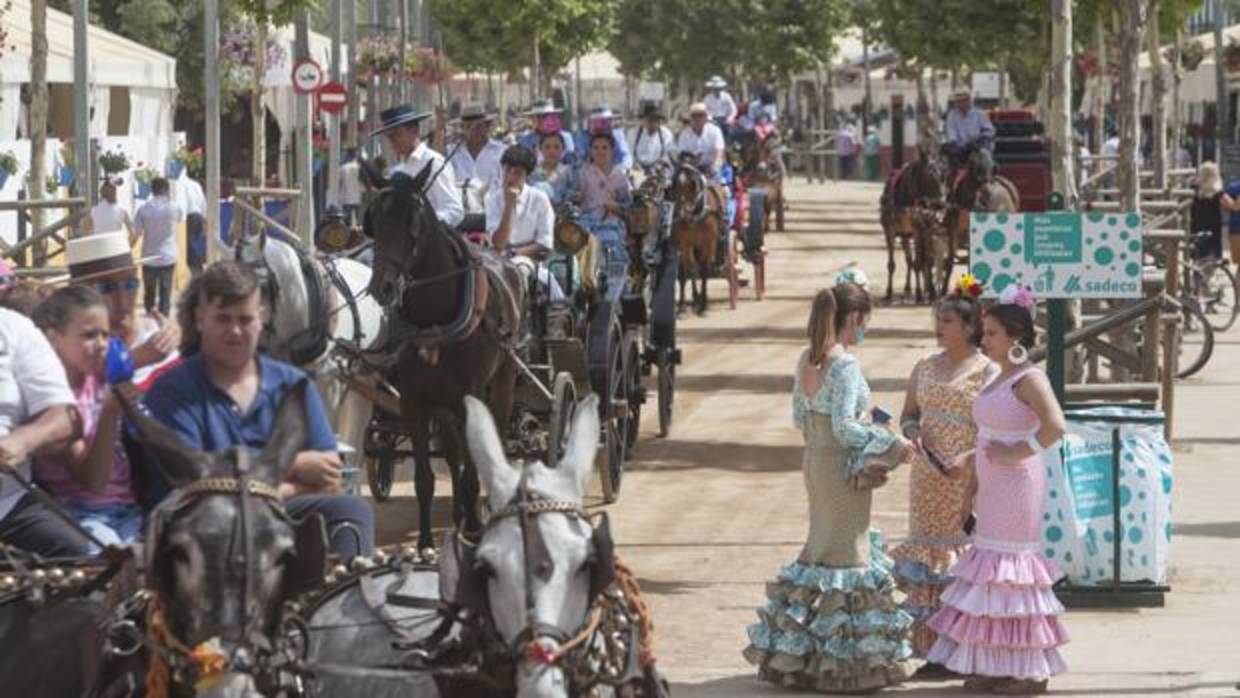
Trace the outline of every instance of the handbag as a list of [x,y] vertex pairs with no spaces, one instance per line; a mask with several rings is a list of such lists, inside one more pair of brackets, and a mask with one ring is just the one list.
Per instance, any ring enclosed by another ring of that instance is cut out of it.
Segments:
[[889,473],[900,465],[906,458],[906,450],[900,442],[893,442],[886,450],[878,454],[870,454],[862,457],[860,466],[850,474],[848,481],[855,489],[874,489],[883,485],[887,482]]

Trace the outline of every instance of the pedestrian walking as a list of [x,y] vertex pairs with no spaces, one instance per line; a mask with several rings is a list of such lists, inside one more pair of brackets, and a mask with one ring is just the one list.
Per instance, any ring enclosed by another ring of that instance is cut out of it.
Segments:
[[[1210,258],[1223,259],[1223,244],[1222,235],[1224,211],[1230,212],[1238,208],[1236,201],[1224,191],[1222,180],[1217,163],[1206,161],[1200,166],[1197,173],[1196,190],[1190,211],[1190,232],[1193,236],[1192,243],[1193,258],[1198,259]],[[1208,234],[1200,238],[1195,236],[1202,233]]]
[[135,235],[132,218],[127,210],[118,203],[117,188],[119,184],[119,179],[110,178],[102,183],[100,187],[100,200],[90,211],[91,234],[121,231],[126,232],[132,241]]
[[983,324],[983,349],[1000,369],[979,393],[972,414],[978,429],[977,450],[960,455],[949,467],[955,477],[967,477],[972,470],[977,483],[974,505],[976,524],[971,547],[950,571],[954,579],[942,594],[943,607],[927,623],[939,636],[926,658],[957,673],[973,676],[965,682],[965,690],[1025,695],[1045,692],[1049,677],[1067,670],[1057,648],[1070,640],[1058,617],[1064,610],[1051,587],[1063,574],[1042,552],[1043,508],[1049,483],[1041,454],[1060,440],[1065,432],[1064,418],[1046,375],[1028,361],[1028,350],[1035,346],[1035,303],[1032,291],[1012,285],[1004,290],[997,304],[988,309]]
[[872,423],[869,408],[870,393],[858,360],[849,350],[862,342],[872,309],[869,294],[858,284],[846,281],[815,295],[808,327],[809,347],[801,354],[794,376],[793,417],[806,442],[802,464],[809,497],[809,536],[797,560],[781,569],[774,582],[767,584],[769,603],[758,611],[760,621],[748,628],[750,642],[744,656],[759,667],[759,678],[785,686],[827,692],[858,692],[875,690],[904,681],[912,672],[909,633],[913,618],[897,606],[889,559],[884,555],[881,534],[870,527],[872,490],[886,480],[886,472],[908,455],[909,443],[888,427]]
[[[910,377],[900,423],[902,433],[914,446],[909,494],[909,534],[905,542],[891,552],[897,584],[907,597],[902,607],[916,619],[913,630],[913,647],[917,656],[924,659],[937,636],[924,622],[941,606],[939,596],[951,579],[948,572],[970,543],[961,526],[961,513],[971,502],[970,480],[948,478],[941,468],[962,453],[973,449],[977,431],[971,414],[976,397],[982,386],[996,369],[980,350],[982,331],[982,313],[977,297],[982,288],[966,273],[952,294],[941,300],[935,310],[935,332],[941,351],[918,361]],[[953,674],[939,664],[929,663],[918,669],[915,679],[942,678]]]
[[868,127],[864,142],[865,176],[868,181],[878,181],[880,176],[880,163],[881,139],[875,126],[872,125]]
[[151,181],[152,197],[138,211],[135,217],[135,230],[142,243],[142,255],[150,260],[143,264],[144,306],[148,314],[157,309],[162,316],[167,317],[171,311],[171,299],[174,271],[179,255],[175,226],[185,220],[184,210],[169,198],[170,189],[168,179],[159,176]]
[[838,129],[835,142],[839,165],[839,178],[845,180],[851,179],[857,152],[856,136],[851,123],[846,122]]
[[185,203],[186,239],[186,256],[187,264],[193,274],[201,272],[206,262],[207,254],[207,242],[205,231],[206,198],[201,184],[187,173],[178,181],[183,190],[183,199]]
[[351,227],[357,222],[362,200],[362,192],[361,169],[356,149],[349,149],[346,154],[346,162],[341,166],[339,190],[339,199],[346,225]]

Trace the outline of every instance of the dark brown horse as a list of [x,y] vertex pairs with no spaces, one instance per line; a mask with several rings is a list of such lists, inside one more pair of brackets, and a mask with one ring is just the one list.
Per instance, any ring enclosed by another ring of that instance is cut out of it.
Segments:
[[782,142],[779,132],[772,130],[764,135],[755,131],[741,143],[741,155],[740,172],[746,189],[761,187],[767,191],[764,226],[764,232],[771,231],[771,219],[774,215],[776,231],[783,232],[785,228],[784,219],[785,200],[782,189],[784,169],[779,153]]
[[[942,189],[939,166],[929,149],[921,148],[918,159],[895,172],[888,178],[880,200],[880,218],[884,233],[888,257],[887,269],[889,277],[885,301],[892,302],[895,268],[895,251],[897,240],[903,250],[907,267],[904,294],[906,300],[911,293],[912,280],[916,278],[916,302],[923,302],[922,283],[928,248],[934,225],[933,211],[942,205]],[[927,288],[932,298],[935,290]]]
[[430,462],[429,442],[431,421],[436,419],[442,453],[452,474],[454,519],[458,528],[471,534],[480,530],[477,502],[479,486],[476,470],[468,458],[463,435],[465,395],[489,400],[498,422],[508,428],[517,368],[513,355],[524,333],[526,283],[518,269],[466,242],[462,236],[438,220],[424,192],[430,177],[439,175],[428,166],[413,179],[400,172],[387,181],[380,176],[381,188],[365,214],[365,230],[374,240],[374,270],[369,290],[388,313],[391,337],[385,352],[395,362],[403,428],[412,436],[415,455],[415,486],[419,507],[419,548],[434,548],[431,518],[435,479]]
[[955,174],[953,181],[949,183],[948,207],[943,231],[946,238],[942,246],[944,250],[935,255],[934,261],[942,270],[941,287],[944,294],[949,285],[956,260],[957,249],[968,241],[969,227],[969,213],[974,212],[1014,212],[1020,210],[1020,195],[1014,184],[1006,178],[996,174],[993,159],[987,150],[978,148],[968,155],[966,166]]
[[725,239],[726,227],[726,199],[720,187],[712,186],[706,176],[690,163],[683,161],[674,170],[667,196],[674,206],[673,233],[678,249],[681,268],[678,309],[684,309],[686,281],[690,283],[696,312],[700,315],[707,311],[707,283],[716,260],[720,241]]

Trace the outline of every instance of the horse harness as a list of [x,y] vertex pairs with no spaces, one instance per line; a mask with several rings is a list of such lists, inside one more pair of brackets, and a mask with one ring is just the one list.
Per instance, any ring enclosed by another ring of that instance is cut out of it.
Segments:
[[[592,526],[588,599],[590,607],[580,627],[573,633],[535,619],[536,605],[534,583],[550,579],[555,567],[536,519],[542,515],[561,514],[588,523],[590,516],[578,503],[553,499],[531,489],[524,472],[514,495],[506,505],[489,516],[483,533],[505,519],[516,518],[521,534],[525,578],[524,625],[510,644],[502,639],[493,624],[488,594],[489,570],[476,558],[476,547],[455,534],[446,543],[439,559],[440,589],[446,606],[466,610],[481,627],[485,668],[512,667],[524,660],[561,668],[574,686],[569,695],[580,695],[599,683],[617,686],[642,678],[639,628],[625,609],[624,594],[615,588],[617,569],[607,513],[601,514],[597,524]],[[592,666],[592,655],[599,642],[606,643],[618,661],[611,667]],[[555,640],[557,647],[551,650],[540,641],[545,638]]]
[[[293,529],[296,552],[293,563],[285,569],[283,597],[290,599],[316,588],[324,576],[328,546],[322,514],[312,514],[298,521],[291,518],[283,508],[277,487],[250,478],[250,457],[246,449],[239,449],[234,464],[235,477],[211,477],[199,479],[173,491],[151,515],[144,545],[144,565],[147,578],[144,606],[147,612],[148,636],[153,627],[163,626],[157,638],[145,637],[140,642],[153,650],[152,671],[158,671],[157,662],[164,661],[174,676],[188,675],[191,683],[199,679],[204,672],[216,672],[231,669],[251,674],[258,681],[279,677],[281,661],[279,650],[256,626],[265,618],[252,604],[257,602],[254,585],[259,575],[251,536],[256,498],[266,504]],[[178,513],[208,496],[236,496],[240,503],[233,541],[241,541],[240,551],[229,550],[229,564],[239,567],[242,573],[242,606],[249,618],[241,636],[241,646],[252,651],[251,661],[260,661],[258,666],[238,666],[235,657],[204,665],[203,647],[191,648],[174,634],[163,615],[162,598],[168,587],[166,561],[159,559],[165,530]]]

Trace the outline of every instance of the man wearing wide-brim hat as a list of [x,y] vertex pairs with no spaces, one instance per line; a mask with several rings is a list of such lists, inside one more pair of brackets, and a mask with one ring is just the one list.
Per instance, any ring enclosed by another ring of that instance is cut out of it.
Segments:
[[944,147],[954,166],[959,166],[970,151],[977,148],[990,150],[993,142],[994,129],[986,113],[973,105],[971,92],[958,90],[953,96],[954,108],[949,110],[945,124],[946,140]]
[[641,114],[642,124],[634,129],[630,138],[633,146],[635,164],[648,174],[657,163],[662,162],[671,165],[675,149],[675,138],[670,130],[663,124],[664,116],[653,101],[642,104]]
[[706,107],[710,119],[716,122],[716,124],[731,125],[736,119],[738,112],[738,108],[732,96],[726,91],[727,83],[721,76],[716,75],[706,82],[705,86],[709,92],[704,98],[703,103]]
[[463,106],[458,120],[463,134],[461,142],[452,147],[449,161],[455,174],[457,187],[461,192],[466,213],[482,213],[486,192],[500,186],[501,172],[501,161],[505,148],[503,144],[491,138],[489,132],[495,117],[481,104],[471,103]]
[[571,167],[576,161],[573,135],[563,128],[563,112],[549,99],[537,100],[524,115],[531,120],[532,127],[518,136],[518,143],[539,155],[541,162],[541,139],[547,135],[559,134],[564,146],[561,162]]
[[677,139],[676,148],[679,154],[691,154],[696,157],[699,165],[705,173],[722,183],[720,176],[725,153],[726,145],[721,129],[709,119],[709,108],[703,103],[699,102],[692,105],[689,110],[690,124],[681,130]]
[[464,211],[454,173],[442,155],[429,147],[421,138],[420,123],[432,115],[427,112],[416,112],[410,105],[401,105],[384,110],[379,114],[383,125],[371,134],[372,138],[383,133],[395,154],[395,161],[388,174],[399,172],[415,177],[427,167],[431,168],[426,194],[438,218],[449,226],[456,226],[463,219]]
[[128,347],[135,366],[134,382],[140,385],[149,381],[158,372],[175,361],[181,336],[177,323],[155,311],[145,317],[138,314],[137,294],[141,286],[138,274],[139,267],[147,259],[135,260],[125,233],[119,231],[68,239],[65,254],[70,276],[51,280],[52,283],[66,282],[93,287],[103,295],[108,305],[110,332]]

